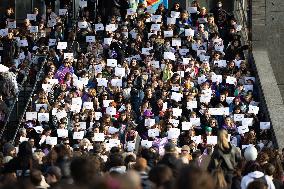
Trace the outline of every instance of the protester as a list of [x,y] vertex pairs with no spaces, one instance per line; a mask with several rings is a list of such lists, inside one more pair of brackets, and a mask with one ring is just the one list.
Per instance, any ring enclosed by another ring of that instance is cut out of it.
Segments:
[[[17,98],[18,91],[26,84],[35,86],[35,90],[28,102],[15,137],[9,132],[4,132],[1,143],[3,155],[0,172],[0,187],[9,188],[13,182],[15,186],[23,181],[27,181],[35,188],[119,188],[124,189],[185,188],[196,189],[265,188],[265,184],[270,188],[281,186],[283,179],[282,157],[274,149],[270,150],[272,138],[270,123],[264,118],[259,99],[257,83],[252,64],[247,58],[247,40],[244,45],[241,33],[242,27],[233,15],[224,10],[220,1],[209,13],[209,7],[200,7],[198,1],[190,1],[191,7],[186,8],[176,2],[171,8],[161,3],[156,11],[144,2],[120,0],[98,1],[80,1],[79,13],[75,15],[71,7],[72,1],[60,1],[60,9],[56,10],[56,0],[45,0],[46,11],[35,8],[32,13],[28,13],[23,25],[14,22],[14,13],[10,7],[1,18],[0,45],[1,62],[9,70],[0,74],[0,81],[3,85],[0,92],[0,101],[1,129],[5,123],[9,110]],[[96,6],[103,8],[95,11]],[[17,83],[21,84],[18,90]]]

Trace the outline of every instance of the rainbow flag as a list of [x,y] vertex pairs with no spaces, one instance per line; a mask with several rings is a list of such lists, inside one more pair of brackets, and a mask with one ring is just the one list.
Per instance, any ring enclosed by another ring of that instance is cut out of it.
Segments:
[[159,4],[164,4],[165,8],[168,8],[168,0],[146,0],[147,4],[147,7],[151,7],[151,9],[156,10],[158,8]]

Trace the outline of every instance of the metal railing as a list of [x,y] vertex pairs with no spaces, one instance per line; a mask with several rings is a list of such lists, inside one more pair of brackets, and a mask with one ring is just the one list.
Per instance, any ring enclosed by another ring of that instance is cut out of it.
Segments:
[[[29,61],[29,62],[26,73],[22,81],[18,86],[19,88],[14,101],[11,107],[8,108],[10,108],[4,125],[0,132],[0,140],[2,139],[4,132],[5,131],[7,126],[10,121],[10,118],[14,109],[16,105],[18,106],[18,102],[20,93],[23,92],[23,89],[25,92],[26,86],[23,85],[26,85],[27,78],[30,70],[30,67],[32,63],[32,61]],[[18,107],[15,108],[17,108],[17,112],[18,114]],[[15,115],[17,116],[19,115]]]
[[37,72],[36,80],[29,97],[27,102],[24,108],[22,115],[20,116],[18,124],[12,140],[12,143],[14,143],[16,137],[19,130],[21,126],[27,110],[29,106],[31,100],[36,90],[38,82],[40,82],[42,74],[43,74],[44,67],[46,62],[46,56],[41,57],[44,58],[44,59],[41,64],[41,67],[38,73]]

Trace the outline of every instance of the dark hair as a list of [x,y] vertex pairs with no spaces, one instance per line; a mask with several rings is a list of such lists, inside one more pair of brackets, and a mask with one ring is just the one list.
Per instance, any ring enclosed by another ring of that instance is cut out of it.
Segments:
[[265,174],[267,174],[269,176],[273,176],[275,171],[275,166],[274,165],[270,163],[266,163],[264,167],[265,167]]
[[75,183],[76,184],[85,186],[87,185],[94,180],[94,179],[98,174],[100,171],[100,161],[96,160],[96,158],[84,157],[78,157],[72,160],[70,167],[71,173],[71,175]]
[[42,181],[42,172],[39,170],[34,170],[32,171],[31,172],[30,177],[31,183],[35,185],[35,186],[39,186],[41,181]]
[[164,165],[159,165],[152,168],[149,173],[149,180],[156,184],[156,186],[157,188],[161,186],[165,183],[171,180],[171,179],[173,175],[172,171],[168,166]]
[[187,165],[182,168],[178,177],[177,176],[176,188],[179,189],[185,189],[183,188],[192,189],[214,189],[214,184],[213,179],[209,174],[209,173],[195,166],[191,165]]
[[257,181],[254,181],[250,183],[249,184],[247,187],[247,189],[268,189],[268,187],[266,183],[256,180]]

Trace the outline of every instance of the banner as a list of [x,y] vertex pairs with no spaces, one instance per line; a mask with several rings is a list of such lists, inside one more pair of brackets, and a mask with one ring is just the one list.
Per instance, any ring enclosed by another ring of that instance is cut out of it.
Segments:
[[151,6],[152,9],[156,10],[160,4],[164,4],[164,5],[167,10],[168,6],[168,0],[146,0],[147,4],[147,7]]

